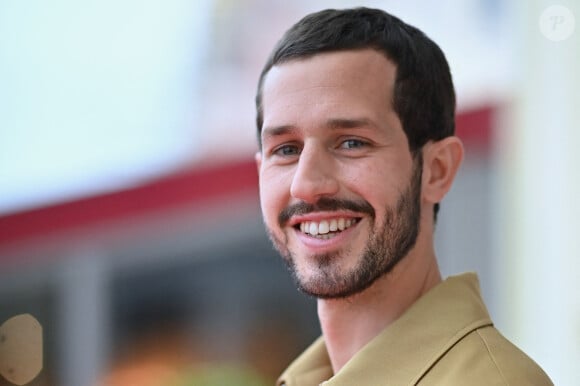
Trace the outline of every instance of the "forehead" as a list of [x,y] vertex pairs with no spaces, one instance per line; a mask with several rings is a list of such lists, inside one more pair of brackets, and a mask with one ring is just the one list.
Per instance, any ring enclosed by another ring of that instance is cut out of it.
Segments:
[[[318,54],[308,58],[291,60],[273,67],[265,77],[262,93],[263,122],[264,127],[284,125],[300,125],[300,121],[311,124],[317,119],[348,118],[354,116],[371,120],[383,120],[394,113],[392,106],[392,97],[397,67],[381,53],[372,49],[344,51]],[[349,117],[340,117],[345,114]]]

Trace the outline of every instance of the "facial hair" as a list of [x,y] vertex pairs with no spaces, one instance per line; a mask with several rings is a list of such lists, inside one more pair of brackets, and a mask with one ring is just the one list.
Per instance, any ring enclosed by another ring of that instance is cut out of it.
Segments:
[[379,278],[389,273],[408,253],[416,243],[419,231],[422,161],[421,154],[414,156],[413,171],[408,185],[398,198],[395,205],[387,208],[382,222],[379,226],[375,226],[375,211],[367,201],[358,202],[347,200],[339,200],[326,197],[319,200],[316,204],[298,203],[283,210],[279,216],[279,222],[282,229],[291,216],[316,211],[346,210],[369,215],[371,227],[365,248],[357,264],[352,270],[344,272],[338,263],[339,255],[348,256],[353,252],[347,249],[339,252],[317,255],[312,258],[318,262],[316,274],[305,277],[301,277],[296,266],[296,259],[287,246],[287,237],[282,240],[276,237],[272,231],[268,231],[270,238],[289,269],[298,288],[306,294],[323,299],[331,299],[346,298],[361,292],[368,288]]

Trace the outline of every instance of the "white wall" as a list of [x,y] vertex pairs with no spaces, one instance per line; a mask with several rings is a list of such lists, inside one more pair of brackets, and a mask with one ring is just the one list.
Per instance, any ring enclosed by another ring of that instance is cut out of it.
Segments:
[[[553,2],[537,0],[531,2],[513,2],[514,28],[518,32],[516,50],[517,81],[511,108],[506,114],[504,125],[498,139],[499,160],[502,174],[498,192],[498,216],[495,225],[497,245],[496,256],[497,277],[502,277],[500,291],[504,296],[498,297],[501,304],[502,323],[511,337],[544,367],[556,385],[578,385],[578,364],[580,360],[580,252],[580,206],[577,201],[580,196],[580,154],[577,149],[580,144],[580,32],[577,25],[573,34],[566,36],[573,22],[569,14],[558,11],[551,15],[547,31],[540,28],[542,14]],[[580,16],[580,4],[576,1],[560,1],[577,20]],[[549,38],[564,39],[555,42]]]

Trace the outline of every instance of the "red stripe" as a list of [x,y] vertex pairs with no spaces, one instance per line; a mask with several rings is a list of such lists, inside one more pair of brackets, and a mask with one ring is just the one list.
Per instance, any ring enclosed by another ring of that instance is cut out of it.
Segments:
[[35,209],[0,217],[0,247],[18,241],[39,236],[44,236],[67,230],[101,223],[106,221],[129,217],[154,211],[174,208],[190,203],[202,203],[207,200],[214,200],[235,192],[254,191],[257,196],[257,168],[252,160],[238,163],[188,171],[163,178],[145,185],[116,192],[81,199],[51,206]]
[[496,107],[492,106],[485,106],[485,107],[462,112],[456,116],[456,133],[463,141],[468,152],[471,150],[477,150],[485,152],[488,152],[491,145],[494,125],[494,118]]

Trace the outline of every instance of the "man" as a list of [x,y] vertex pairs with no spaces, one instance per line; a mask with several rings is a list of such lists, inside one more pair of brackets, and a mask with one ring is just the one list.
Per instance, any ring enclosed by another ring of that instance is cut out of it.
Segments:
[[380,10],[361,8],[349,10],[328,10],[308,15],[287,31],[270,56],[260,78],[257,97],[257,121],[260,149],[256,157],[259,170],[261,206],[269,236],[289,267],[300,289],[318,299],[318,313],[323,335],[281,375],[278,385],[550,385],[550,380],[541,369],[494,328],[479,294],[478,281],[473,273],[442,280],[434,253],[433,236],[438,204],[450,188],[463,156],[463,146],[454,133],[455,97],[449,67],[439,47],[417,29]]

